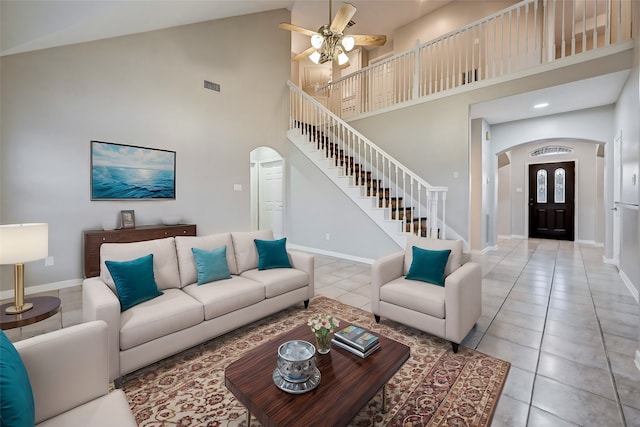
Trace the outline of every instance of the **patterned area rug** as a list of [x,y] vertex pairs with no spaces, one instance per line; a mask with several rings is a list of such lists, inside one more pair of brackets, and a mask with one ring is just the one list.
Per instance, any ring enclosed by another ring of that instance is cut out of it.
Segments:
[[[351,422],[349,426],[489,426],[509,369],[509,363],[461,346],[457,354],[452,353],[450,344],[446,341],[394,322],[383,319],[380,324],[376,324],[372,314],[322,296],[313,299],[306,311],[302,305],[290,308],[142,369],[126,376],[123,387],[139,426],[246,426],[246,410],[224,386],[224,368],[247,351],[307,321],[313,314],[328,313],[405,344],[411,348],[411,357],[387,384],[388,413],[381,413],[381,392],[369,402]],[[256,427],[261,425],[253,418],[251,426]]]

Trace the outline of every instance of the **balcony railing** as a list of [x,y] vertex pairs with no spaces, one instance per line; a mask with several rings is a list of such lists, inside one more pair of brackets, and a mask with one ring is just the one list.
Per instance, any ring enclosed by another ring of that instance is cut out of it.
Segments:
[[629,40],[633,37],[631,23],[631,0],[527,0],[437,38],[362,69],[318,89],[316,94],[325,99],[330,110],[344,119],[481,81],[505,75]]

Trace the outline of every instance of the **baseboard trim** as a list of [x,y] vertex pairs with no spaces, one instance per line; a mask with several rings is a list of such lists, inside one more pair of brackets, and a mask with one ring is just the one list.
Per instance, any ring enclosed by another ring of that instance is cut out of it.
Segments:
[[471,254],[476,255],[483,255],[493,250],[495,250],[499,247],[496,245],[492,246],[488,246],[484,248],[481,250],[471,250]]
[[[66,281],[55,282],[32,286],[25,287],[25,296],[43,292],[53,291],[76,286],[81,285],[84,279],[71,279]],[[14,299],[14,290],[12,289],[10,290],[0,291],[0,299]]]
[[603,263],[616,266],[617,268],[619,265],[619,264],[618,260],[611,258],[606,258],[603,254],[602,259]]
[[511,239],[523,240],[527,240],[528,238],[527,236],[521,235],[511,235]]
[[497,235],[498,240],[499,239],[510,240],[513,238],[512,235],[499,235],[501,234]]
[[640,349],[638,350],[636,350],[635,357],[635,363],[636,367],[640,372]]
[[604,247],[603,243],[599,243],[593,240],[576,240],[575,243],[581,245],[593,247]]
[[336,252],[315,248],[307,247],[295,244],[291,244],[287,243],[287,247],[291,249],[299,250],[312,253],[329,256],[333,257],[347,260],[357,262],[368,264],[372,264],[375,260],[367,258],[359,257],[347,254]]
[[619,275],[626,286],[638,304],[639,303],[640,303],[639,297],[639,293],[631,281],[622,270],[619,270]]

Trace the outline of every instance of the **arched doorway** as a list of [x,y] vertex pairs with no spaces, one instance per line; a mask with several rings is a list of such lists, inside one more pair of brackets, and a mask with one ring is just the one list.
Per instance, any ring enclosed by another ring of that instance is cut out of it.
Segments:
[[284,179],[284,160],[278,152],[269,147],[258,147],[251,152],[250,157],[251,193],[251,221],[253,230],[264,229],[272,229],[275,239],[285,236],[284,223],[285,192]]
[[[569,162],[575,166],[575,208],[570,215],[574,223],[573,231],[562,237],[548,235],[539,237],[574,240],[580,243],[603,245],[605,224],[604,213],[604,169],[603,146],[601,142],[581,139],[557,138],[555,139],[539,140],[513,146],[502,152],[496,154],[497,171],[496,169],[497,188],[496,213],[499,237],[524,238],[532,237],[530,233],[531,227],[536,227],[536,218],[531,213],[531,201],[537,201],[537,186],[530,183],[530,168],[536,165],[550,165],[560,162]],[[546,188],[547,201],[556,199],[552,190],[556,189],[555,183],[548,179]]]

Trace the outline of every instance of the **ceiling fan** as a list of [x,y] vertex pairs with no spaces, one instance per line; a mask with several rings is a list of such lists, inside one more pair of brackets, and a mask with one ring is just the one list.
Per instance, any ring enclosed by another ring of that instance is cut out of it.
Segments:
[[313,62],[317,64],[321,64],[335,59],[340,67],[348,65],[349,59],[346,53],[352,50],[356,45],[365,46],[383,46],[386,42],[386,36],[382,35],[345,35],[344,30],[354,24],[351,20],[357,10],[351,3],[343,3],[332,21],[331,22],[332,11],[332,1],[329,0],[329,19],[331,23],[323,25],[316,31],[309,30],[289,23],[283,23],[279,24],[279,28],[304,34],[311,37],[311,47],[291,59],[295,61],[308,57]]

